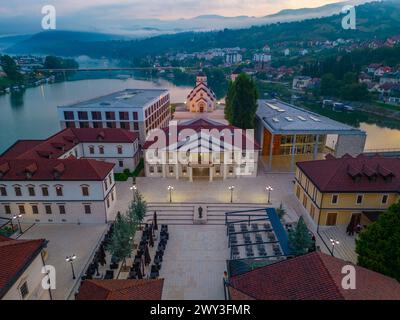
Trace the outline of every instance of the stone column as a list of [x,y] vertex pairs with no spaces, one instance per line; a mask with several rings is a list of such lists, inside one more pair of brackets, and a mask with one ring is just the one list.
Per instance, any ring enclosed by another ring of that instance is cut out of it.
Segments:
[[165,164],[163,164],[162,167],[162,174],[163,178],[166,178],[166,173],[167,169]]
[[176,180],[179,180],[179,165],[180,164],[176,163],[175,168]]
[[318,135],[316,135],[316,140],[314,145],[314,149],[313,160],[316,160],[318,155],[318,150],[319,140],[320,136]]
[[227,166],[225,165],[222,166],[223,172],[223,180],[226,180],[227,170]]
[[272,161],[274,141],[274,134],[271,134],[270,148],[269,157],[269,170],[272,170]]
[[193,182],[193,168],[192,167],[188,167],[189,171],[189,181],[192,182]]
[[293,171],[294,171],[295,161],[296,143],[296,133],[293,137],[292,152],[291,161],[290,170]]
[[209,170],[209,181],[212,182],[213,180],[213,167],[210,167]]

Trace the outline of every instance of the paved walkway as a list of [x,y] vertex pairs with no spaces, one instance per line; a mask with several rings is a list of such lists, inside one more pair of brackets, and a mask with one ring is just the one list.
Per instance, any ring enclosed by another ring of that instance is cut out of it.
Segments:
[[[83,270],[90,259],[93,252],[96,246],[106,229],[106,224],[83,225],[67,224],[43,224],[41,225],[35,225],[23,234],[19,239],[38,239],[43,238],[49,241],[46,250],[48,254],[46,264],[55,266],[56,272],[56,290],[52,291],[53,299],[60,300],[66,300],[74,286],[80,279],[80,275]],[[65,261],[66,256],[76,254],[77,258],[74,262],[74,267],[76,276],[76,280],[72,280],[72,273],[70,264]]]
[[171,300],[171,299],[182,300],[180,299],[216,300],[224,299],[223,287],[222,282],[223,273],[226,269],[226,261],[228,258],[228,246],[225,226],[194,225],[190,226],[169,226],[169,231],[170,237],[167,245],[161,270],[160,271],[160,277],[165,279],[162,299]]

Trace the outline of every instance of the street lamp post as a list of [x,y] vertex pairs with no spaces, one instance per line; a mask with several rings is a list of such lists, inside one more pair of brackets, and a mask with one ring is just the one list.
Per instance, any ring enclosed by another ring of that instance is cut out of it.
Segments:
[[169,187],[167,188],[169,192],[169,201],[171,204],[172,200],[172,192],[174,189],[175,188],[171,186],[167,186]]
[[235,187],[236,186],[231,186],[228,188],[230,191],[230,201],[232,204],[233,200],[233,194]]
[[331,255],[334,256],[334,252],[335,246],[340,244],[339,241],[338,241],[334,239],[330,238],[330,241],[332,245],[332,250]]
[[138,186],[134,185],[130,187],[131,192],[132,190],[133,198],[133,202],[136,202],[136,195],[137,187]]
[[18,223],[19,230],[21,234],[23,233],[22,230],[20,222],[20,218],[22,218],[22,214],[17,214],[19,215],[14,215],[13,217],[14,221],[16,219]]
[[77,258],[75,254],[74,254],[70,256],[68,256],[66,257],[66,261],[69,262],[70,262],[71,266],[72,273],[73,279],[76,279],[73,263],[73,261]]
[[270,204],[271,204],[271,191],[272,191],[274,190],[272,186],[267,186],[266,189],[268,193],[268,199],[267,203]]

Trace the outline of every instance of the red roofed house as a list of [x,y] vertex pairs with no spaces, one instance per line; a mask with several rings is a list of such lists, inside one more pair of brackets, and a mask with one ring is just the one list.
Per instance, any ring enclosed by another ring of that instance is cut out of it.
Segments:
[[354,225],[360,224],[365,225],[376,220],[379,214],[387,210],[389,206],[400,201],[400,159],[377,156],[370,156],[361,155],[354,157],[347,154],[340,158],[329,156],[324,160],[301,162],[297,163],[295,179],[295,194],[314,222],[320,225],[340,225],[352,223]]
[[260,147],[250,133],[230,125],[225,125],[209,119],[193,119],[179,124],[171,122],[169,127],[149,135],[143,147],[145,156],[145,172],[147,177],[181,178],[191,180],[201,178],[205,178],[210,180],[240,177],[253,177],[257,175],[257,166]]
[[113,175],[115,165],[120,172],[125,168],[134,169],[139,161],[138,142],[138,134],[123,129],[95,128],[67,128],[45,140],[22,140],[17,142],[0,156],[0,217],[11,218],[17,214],[22,214],[24,222],[45,223],[99,223],[109,221],[116,199],[115,183]]
[[3,237],[0,236],[0,299],[5,300],[45,300],[50,299],[50,292],[42,287],[42,281],[43,277],[42,268],[45,264],[42,254],[47,242],[43,239],[31,240],[16,240]]
[[117,279],[112,280],[84,280],[76,296],[76,300],[161,300],[164,279],[142,279],[138,280],[134,279],[125,280]]
[[207,85],[207,76],[201,71],[197,76],[196,81],[196,85],[192,91],[188,94],[186,103],[187,105],[187,109],[191,112],[211,112],[215,110],[216,98],[214,93]]
[[[352,265],[345,261],[320,252],[315,252],[262,267],[245,273],[233,276],[229,280],[228,290],[231,300],[400,300],[400,284],[394,279],[362,267]],[[342,287],[342,280],[349,272],[342,273],[343,266],[353,266],[355,277],[354,281],[355,289],[346,289]]]

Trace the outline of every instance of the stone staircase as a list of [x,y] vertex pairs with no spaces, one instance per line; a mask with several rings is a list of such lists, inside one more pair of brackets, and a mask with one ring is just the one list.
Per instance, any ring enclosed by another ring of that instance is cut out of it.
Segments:
[[[152,221],[154,212],[155,210],[157,213],[157,220],[159,224],[176,225],[190,225],[197,224],[220,225],[225,225],[225,213],[232,211],[253,210],[267,207],[266,205],[260,204],[232,203],[216,203],[212,204],[208,203],[148,203],[148,210],[145,219],[146,223]],[[203,218],[199,222],[198,215],[198,207],[203,207]],[[230,221],[237,220],[242,220],[243,218],[239,216],[234,217],[230,216]],[[265,215],[261,211],[259,215]]]

